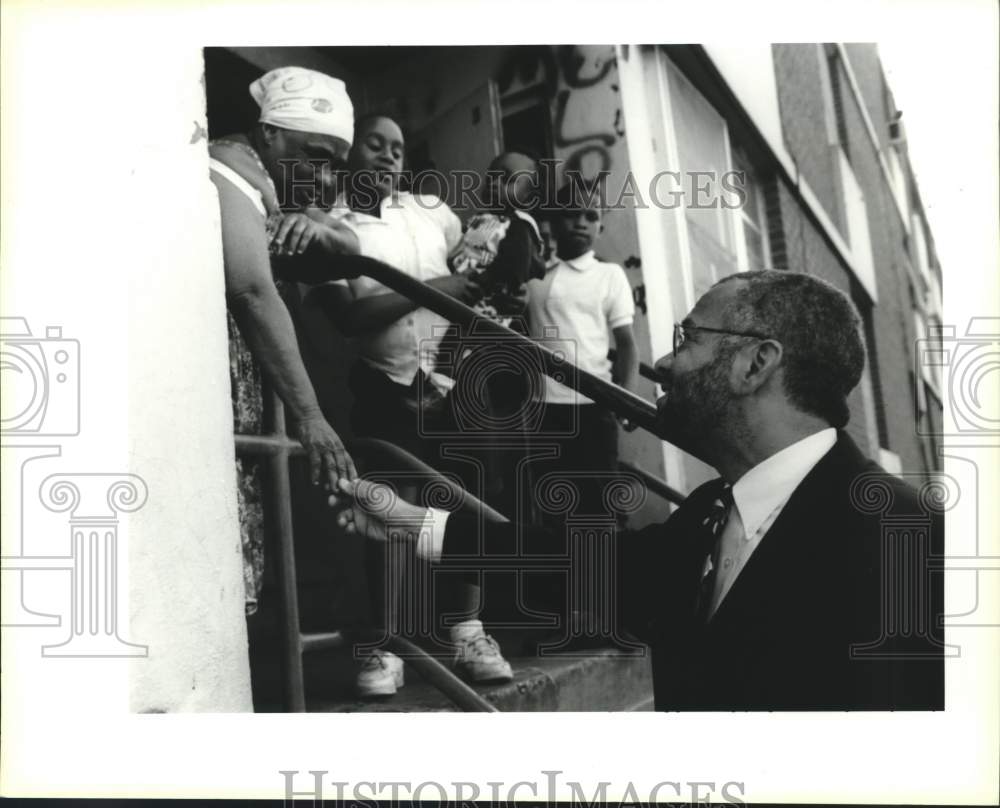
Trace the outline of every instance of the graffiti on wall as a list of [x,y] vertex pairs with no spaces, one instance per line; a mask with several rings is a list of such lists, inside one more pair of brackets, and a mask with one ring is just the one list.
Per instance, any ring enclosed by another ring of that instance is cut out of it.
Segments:
[[625,134],[618,85],[614,82],[616,61],[612,46],[589,46],[567,45],[553,48],[546,46],[512,48],[496,79],[501,95],[507,95],[519,89],[535,86],[541,87],[553,111],[553,139],[556,149],[569,151],[564,156],[566,170],[578,170],[583,177],[592,178],[612,168],[611,148]]

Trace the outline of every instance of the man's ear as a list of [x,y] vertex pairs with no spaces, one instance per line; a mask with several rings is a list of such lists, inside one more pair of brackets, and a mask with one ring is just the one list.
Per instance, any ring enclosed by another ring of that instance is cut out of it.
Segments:
[[741,360],[734,366],[736,371],[734,383],[738,391],[746,394],[754,392],[766,384],[777,372],[783,358],[783,348],[780,342],[773,340],[763,340],[742,352]]

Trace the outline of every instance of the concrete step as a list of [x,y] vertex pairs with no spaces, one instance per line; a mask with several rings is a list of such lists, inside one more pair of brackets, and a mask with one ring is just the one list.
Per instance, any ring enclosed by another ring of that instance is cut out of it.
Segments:
[[[510,683],[474,685],[475,689],[500,710],[506,712],[594,712],[652,710],[652,681],[648,654],[611,648],[597,648],[558,654],[508,657],[516,676]],[[406,671],[406,685],[391,697],[361,700],[353,694],[354,663],[345,651],[330,651],[306,655],[305,667],[307,707],[309,712],[453,712],[459,710],[446,697],[425,681],[408,665]],[[256,698],[263,688],[261,665],[255,665],[255,698],[257,711],[268,712],[281,710],[273,698]],[[277,670],[270,670],[268,691],[274,694]]]

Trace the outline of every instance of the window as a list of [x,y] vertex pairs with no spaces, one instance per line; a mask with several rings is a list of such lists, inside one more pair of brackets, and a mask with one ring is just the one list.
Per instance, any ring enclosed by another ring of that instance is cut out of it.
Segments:
[[837,150],[839,160],[848,240],[858,280],[869,294],[873,301],[877,301],[874,261],[871,245],[866,202],[863,191],[842,148]]
[[[668,62],[669,101],[677,149],[678,168],[682,173],[685,205],[684,214],[690,257],[693,292],[696,300],[718,279],[737,272],[767,267],[770,259],[762,184],[748,159],[740,150],[732,148],[726,121],[679,70]],[[746,203],[740,208],[725,207],[720,201],[727,196],[722,177],[732,171],[745,172]]]
[[913,249],[913,254],[920,276],[925,282],[929,281],[930,272],[928,251],[926,237],[924,232],[923,219],[917,212],[911,213],[911,234]]
[[[940,364],[931,362],[918,361],[921,353],[932,350],[935,345],[939,356],[942,349],[939,345],[942,328],[939,320],[934,316],[927,317],[920,311],[914,309],[913,314],[914,332],[916,336],[917,363],[921,370],[922,383],[918,386],[926,385],[937,395],[941,388]],[[923,399],[923,390],[918,390],[918,402]],[[920,412],[926,411],[926,406],[919,406]]]
[[909,218],[909,202],[907,190],[907,181],[896,145],[892,145],[884,151],[890,171],[892,191],[904,218]]
[[763,184],[740,148],[734,148],[732,154],[733,168],[745,177],[744,188],[746,195],[744,204],[739,210],[745,254],[745,270],[757,270],[772,267],[768,238],[768,228]]
[[845,157],[849,160],[850,155],[844,104],[843,77],[843,70],[840,58],[840,53],[836,45],[830,44],[825,46],[826,60],[831,96],[833,117],[836,127],[837,139],[843,149]]
[[537,157],[551,157],[553,153],[551,117],[549,105],[541,85],[501,98],[501,104],[503,146],[505,150],[526,152]]

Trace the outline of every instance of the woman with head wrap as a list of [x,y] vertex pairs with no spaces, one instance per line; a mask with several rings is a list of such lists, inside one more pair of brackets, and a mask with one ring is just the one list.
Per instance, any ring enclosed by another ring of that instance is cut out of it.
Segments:
[[[297,256],[286,261],[287,269],[303,273],[318,269],[326,280],[337,276],[330,254],[358,252],[356,238],[347,228],[322,223],[305,212],[308,206],[330,192],[336,168],[345,160],[353,135],[353,108],[342,81],[311,70],[287,66],[269,72],[251,85],[250,92],[261,108],[260,121],[249,134],[228,137],[210,144],[210,175],[219,195],[230,340],[230,358],[235,427],[238,434],[260,432],[262,408],[258,364],[292,416],[294,433],[306,449],[314,485],[322,479],[332,491],[338,478],[354,479],[357,475],[352,459],[322,413],[299,352],[292,320],[273,279],[269,253]],[[240,466],[239,501],[244,548],[248,612],[255,610],[263,569],[263,537],[260,487],[256,468]]]

